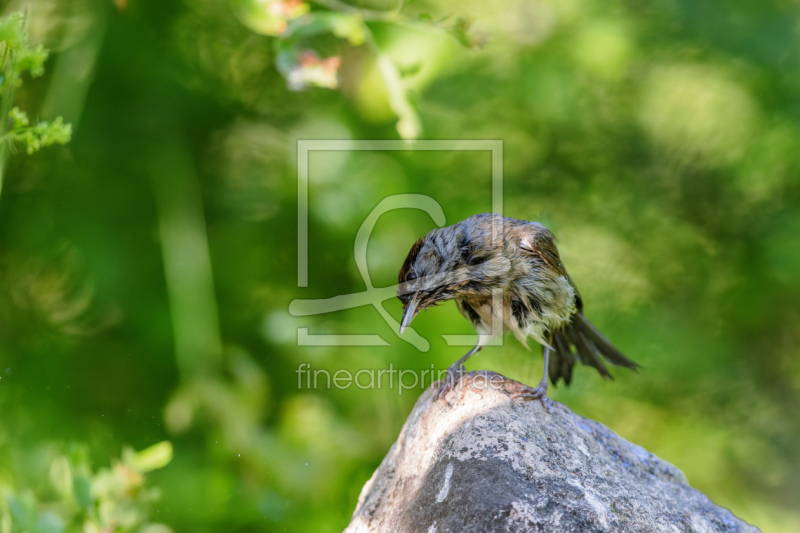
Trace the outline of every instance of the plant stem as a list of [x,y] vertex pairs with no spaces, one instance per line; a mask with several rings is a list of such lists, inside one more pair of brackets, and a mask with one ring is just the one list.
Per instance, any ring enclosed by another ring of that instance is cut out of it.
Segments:
[[447,32],[449,28],[445,25],[432,21],[422,21],[405,15],[400,12],[400,7],[393,10],[384,12],[378,11],[360,9],[344,3],[339,0],[308,0],[316,4],[334,11],[359,15],[364,21],[391,23],[418,30],[428,30],[432,29]]
[[8,157],[8,138],[9,134],[7,132],[9,119],[8,118],[9,112],[13,103],[16,91],[14,81],[6,74],[13,72],[14,64],[13,54],[8,54],[9,64],[3,71],[4,77],[0,86],[0,92],[2,96],[0,99],[0,195],[1,195],[4,182],[5,172],[5,168]]

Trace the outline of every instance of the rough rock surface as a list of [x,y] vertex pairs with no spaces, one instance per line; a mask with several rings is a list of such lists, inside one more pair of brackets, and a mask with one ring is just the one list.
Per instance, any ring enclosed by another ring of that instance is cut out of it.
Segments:
[[521,402],[511,399],[519,383],[486,371],[468,373],[446,399],[451,405],[435,400],[436,384],[421,395],[393,447],[363,489],[347,533],[386,532],[612,532],[759,532],[688,485],[681,470],[616,435],[603,425],[577,415],[561,404],[552,402],[548,412],[539,401]]

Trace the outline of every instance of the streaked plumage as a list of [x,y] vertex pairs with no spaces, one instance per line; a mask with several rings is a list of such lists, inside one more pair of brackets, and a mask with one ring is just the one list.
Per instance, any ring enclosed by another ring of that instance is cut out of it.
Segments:
[[[541,224],[488,214],[480,214],[448,227],[433,230],[414,244],[400,271],[398,296],[405,306],[401,332],[420,310],[453,299],[461,313],[470,321],[481,336],[477,346],[449,369],[456,373],[460,364],[491,341],[491,319],[502,320],[503,329],[512,331],[519,341],[527,346],[527,338],[532,338],[544,347],[546,362],[549,350],[553,355],[549,361],[538,397],[545,395],[547,373],[554,384],[562,377],[568,385],[576,361],[595,368],[605,377],[611,377],[603,361],[635,370],[638,366],[615,348],[583,315],[583,302],[577,288],[561,262],[553,234]],[[492,304],[493,290],[499,295],[496,305]]]

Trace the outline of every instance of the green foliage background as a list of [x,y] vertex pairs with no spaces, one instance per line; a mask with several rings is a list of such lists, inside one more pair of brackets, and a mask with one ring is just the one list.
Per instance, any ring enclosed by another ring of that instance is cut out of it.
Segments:
[[[571,387],[554,389],[551,396],[681,467],[693,485],[767,533],[800,531],[800,88],[800,8],[796,3],[698,0],[361,1],[359,13],[338,2],[313,3],[291,15],[326,20],[319,33],[301,33],[258,15],[264,4],[221,0],[42,0],[4,2],[5,13],[25,12],[29,40],[51,50],[43,77],[24,77],[14,103],[32,118],[73,124],[72,141],[28,155],[20,149],[7,160],[0,207],[0,495],[34,494],[44,503],[58,497],[51,461],[82,443],[81,469],[107,468],[127,444],[138,450],[168,439],[175,448],[170,465],[148,474],[148,484],[162,490],[148,515],[178,532],[339,531],[347,524],[361,488],[392,443],[420,391],[299,388],[295,371],[302,362],[326,370],[447,368],[465,349],[447,346],[439,334],[472,332],[452,304],[428,311],[413,325],[432,345],[424,354],[397,337],[372,307],[301,318],[288,314],[289,302],[365,290],[353,257],[354,234],[377,202],[391,193],[426,193],[441,203],[449,224],[491,207],[488,153],[318,152],[310,156],[309,287],[297,288],[297,139],[501,139],[504,144],[504,208],[508,216],[542,221],[557,234],[565,264],[583,293],[589,318],[644,369],[640,376],[618,370],[612,383],[581,367]],[[372,280],[379,287],[391,285],[412,242],[435,225],[423,212],[395,211],[380,218],[367,252]],[[509,339],[502,348],[487,349],[467,367],[492,369],[529,383],[538,381],[542,358]],[[298,347],[296,328],[313,333],[380,334],[390,347]],[[315,50],[313,72],[295,68],[304,48]],[[314,62],[339,57],[337,77]],[[400,303],[391,299],[384,307],[398,319]]]

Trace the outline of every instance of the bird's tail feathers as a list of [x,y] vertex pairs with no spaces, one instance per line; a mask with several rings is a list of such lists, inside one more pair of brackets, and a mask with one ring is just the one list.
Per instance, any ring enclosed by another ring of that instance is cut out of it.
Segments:
[[[572,368],[576,362],[576,358],[585,365],[593,367],[604,377],[614,379],[606,368],[604,361],[616,366],[622,366],[638,372],[640,366],[625,356],[601,333],[587,320],[583,313],[579,312],[573,316],[571,321],[561,330],[553,333],[553,344],[555,355],[550,361],[548,371],[551,381],[555,384],[562,377],[567,385],[571,381]],[[575,347],[574,354],[571,346]]]

